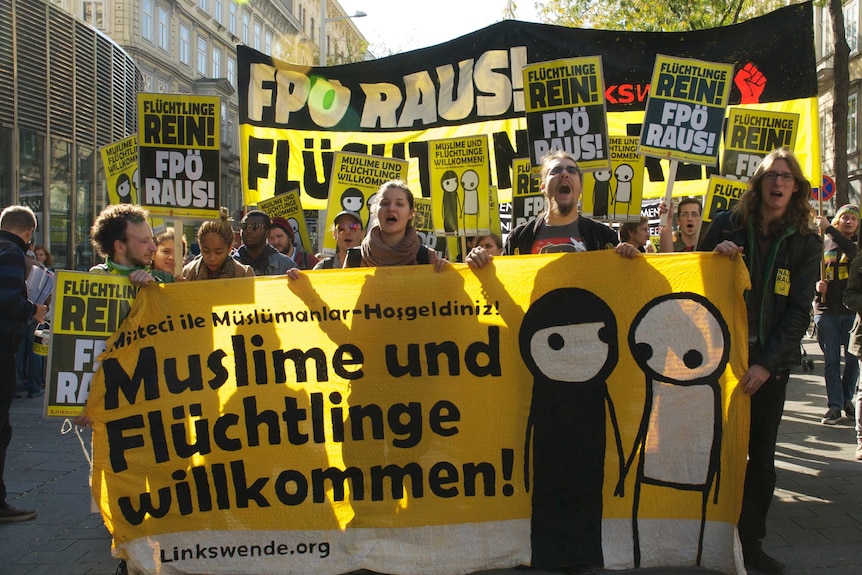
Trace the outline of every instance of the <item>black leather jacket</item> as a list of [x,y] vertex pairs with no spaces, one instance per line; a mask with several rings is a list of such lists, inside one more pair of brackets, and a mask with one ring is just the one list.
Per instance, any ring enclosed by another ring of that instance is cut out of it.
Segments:
[[[750,334],[761,349],[757,362],[773,374],[799,364],[801,360],[800,342],[811,321],[812,306],[822,253],[822,241],[817,233],[802,234],[794,227],[789,227],[777,241],[758,269],[752,269],[753,263],[758,260],[749,255],[757,248],[753,229],[740,227],[737,215],[729,211],[719,213],[713,220],[707,233],[699,247],[699,251],[711,251],[724,240],[729,240],[744,248],[743,254],[750,276],[762,273],[763,283],[761,302],[747,302],[749,309],[758,309],[758,334]],[[747,292],[746,299],[753,293]]]

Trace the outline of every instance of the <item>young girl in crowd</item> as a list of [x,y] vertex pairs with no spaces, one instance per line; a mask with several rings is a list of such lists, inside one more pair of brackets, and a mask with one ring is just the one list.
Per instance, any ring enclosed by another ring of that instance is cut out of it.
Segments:
[[[174,275],[175,257],[175,247],[174,245],[175,231],[173,227],[169,227],[155,236],[155,243],[157,248],[153,258],[152,269],[159,270]],[[183,258],[188,248],[184,236],[182,242]]]
[[377,193],[377,204],[371,208],[377,217],[377,221],[369,230],[359,247],[348,249],[344,267],[373,267],[427,264],[434,264],[436,271],[441,271],[447,262],[444,258],[439,257],[435,251],[429,249],[422,244],[412,223],[414,215],[414,197],[404,181],[394,180],[383,184]]
[[191,281],[243,277],[254,277],[254,272],[251,267],[240,263],[231,256],[231,250],[234,243],[234,231],[229,221],[227,208],[220,208],[220,219],[207,221],[200,226],[197,235],[197,240],[201,254],[184,266],[182,273],[182,279]]

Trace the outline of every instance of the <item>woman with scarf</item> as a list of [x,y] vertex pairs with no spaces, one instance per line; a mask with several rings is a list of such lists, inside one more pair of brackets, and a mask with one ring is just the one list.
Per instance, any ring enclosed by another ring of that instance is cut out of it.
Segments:
[[377,193],[377,203],[372,208],[377,218],[376,222],[369,230],[359,247],[348,249],[344,267],[375,267],[426,264],[434,264],[436,271],[441,271],[448,261],[421,244],[418,234],[412,224],[414,213],[414,197],[404,181],[394,180],[383,184]]

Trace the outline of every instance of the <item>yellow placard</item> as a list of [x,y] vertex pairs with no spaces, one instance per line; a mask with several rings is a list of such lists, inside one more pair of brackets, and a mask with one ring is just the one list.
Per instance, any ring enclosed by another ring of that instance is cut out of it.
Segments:
[[289,224],[293,228],[295,235],[299,237],[299,241],[305,251],[310,252],[314,250],[308,230],[301,201],[300,194],[298,189],[294,189],[287,192],[259,202],[256,207],[265,212],[271,217],[281,217],[287,220]]
[[611,169],[594,171],[585,173],[583,179],[583,214],[594,219],[619,222],[638,221],[641,215],[641,207],[644,182],[644,157],[638,153],[639,137],[611,136],[609,140],[610,146]]
[[552,150],[565,150],[574,156],[582,170],[586,171],[609,168],[610,162],[610,153],[608,145],[608,127],[605,104],[605,89],[601,55],[576,58],[569,58],[531,64],[523,68],[527,130],[530,143],[530,156],[533,166],[538,166],[545,155]]
[[214,96],[138,93],[138,123],[140,202],[152,215],[206,219],[218,219],[221,204],[220,187],[221,178],[220,97]]
[[484,135],[479,136],[430,141],[429,147],[432,211],[435,231],[438,236],[476,236],[490,233],[490,211],[491,201],[488,138]]
[[746,182],[738,180],[734,178],[727,178],[719,176],[712,176],[710,179],[703,209],[703,222],[711,222],[713,218],[718,212],[732,209],[735,204],[741,197],[748,187]]
[[138,138],[135,134],[100,149],[107,186],[107,190],[110,204],[117,204],[122,203],[139,204],[138,186]]
[[754,108],[732,107],[728,111],[727,124],[722,165],[722,174],[746,181],[752,176],[764,157],[773,150],[782,147],[795,148],[800,122],[800,115],[796,113],[788,113]]
[[641,132],[640,149],[641,153],[655,157],[708,165],[716,165],[721,139],[723,122],[733,81],[733,64],[718,63],[686,58],[657,55]]

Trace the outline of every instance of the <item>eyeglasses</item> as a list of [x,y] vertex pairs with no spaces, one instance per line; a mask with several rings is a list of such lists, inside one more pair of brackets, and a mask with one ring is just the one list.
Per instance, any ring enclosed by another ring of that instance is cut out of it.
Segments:
[[266,228],[266,224],[260,223],[248,223],[244,222],[240,224],[241,230],[248,230],[257,231]]
[[789,172],[784,172],[780,173],[773,171],[768,171],[763,174],[763,180],[775,180],[779,177],[786,182],[790,182],[795,180],[795,175]]
[[347,230],[354,231],[354,232],[359,231],[362,229],[361,225],[358,223],[352,223],[348,224],[337,224],[336,228],[338,232],[343,232]]
[[700,216],[700,213],[696,212],[681,212],[679,215],[680,218],[695,218]]
[[579,167],[573,166],[568,166],[556,165],[552,168],[551,168],[549,173],[552,175],[559,175],[565,170],[568,174],[572,175],[576,175],[580,173]]

